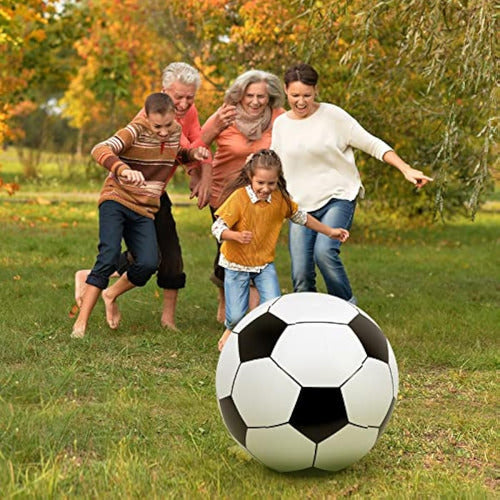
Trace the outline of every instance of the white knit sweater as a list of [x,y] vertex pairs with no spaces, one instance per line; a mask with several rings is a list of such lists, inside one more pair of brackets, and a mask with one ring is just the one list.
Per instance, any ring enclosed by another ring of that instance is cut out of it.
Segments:
[[281,158],[288,189],[293,198],[303,210],[310,212],[320,208],[333,198],[352,200],[364,192],[359,173],[355,163],[353,148],[359,149],[382,161],[384,154],[392,149],[389,145],[366,131],[352,116],[337,106],[321,102],[318,109],[311,115],[303,119],[291,119],[286,112],[275,120],[272,131],[272,147]]

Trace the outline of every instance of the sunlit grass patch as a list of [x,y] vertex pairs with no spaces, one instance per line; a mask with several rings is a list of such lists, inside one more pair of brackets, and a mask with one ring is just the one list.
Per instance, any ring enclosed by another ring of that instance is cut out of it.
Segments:
[[[214,378],[218,355],[215,345],[223,327],[215,320],[216,290],[208,280],[216,244],[210,234],[211,215],[194,207],[174,207],[188,279],[178,303],[178,332],[160,328],[161,294],[153,278],[142,290],[134,290],[119,300],[123,315],[121,329],[112,332],[106,325],[102,303],[98,301],[86,338],[80,341],[70,340],[74,272],[81,267],[91,267],[97,251],[97,211],[94,203],[26,204],[2,200],[0,206],[2,230],[0,264],[2,319],[0,328],[0,490],[5,497],[222,498],[322,498],[350,496],[362,498],[496,498],[499,441],[496,422],[498,350],[498,215],[481,213],[476,222],[462,221],[422,228],[396,227],[373,221],[362,210],[342,254],[361,307],[376,320],[392,344],[399,364],[400,398],[386,432],[368,456],[337,474],[314,472],[279,474],[266,468],[238,449],[222,424],[215,397]],[[291,290],[285,226],[275,260],[283,291]]]

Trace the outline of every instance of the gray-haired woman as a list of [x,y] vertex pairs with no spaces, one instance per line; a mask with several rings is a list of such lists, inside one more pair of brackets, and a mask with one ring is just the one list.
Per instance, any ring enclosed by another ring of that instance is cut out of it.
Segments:
[[[220,196],[226,184],[232,182],[244,167],[247,156],[261,149],[269,148],[271,141],[271,133],[274,120],[283,113],[284,93],[280,79],[269,72],[258,70],[250,70],[238,76],[225,94],[224,104],[206,121],[202,128],[202,135],[206,144],[215,143],[217,147],[213,160],[211,194],[209,202],[212,216],[221,203]],[[219,321],[224,321],[224,269],[218,265],[219,259],[219,246],[218,244],[211,281],[219,288],[219,305],[217,316]],[[257,296],[251,297],[251,307],[256,305]]]

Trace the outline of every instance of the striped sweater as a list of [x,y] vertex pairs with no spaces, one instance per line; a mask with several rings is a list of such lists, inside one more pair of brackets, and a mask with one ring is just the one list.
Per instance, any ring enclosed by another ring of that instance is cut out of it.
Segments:
[[[160,206],[160,197],[175,170],[176,160],[181,163],[186,163],[190,161],[189,150],[180,147],[181,127],[178,123],[173,123],[173,132],[162,141],[150,127],[148,120],[144,117],[137,117],[131,122],[108,139],[95,145],[91,152],[92,156],[100,165],[109,170],[109,174],[104,183],[98,203],[99,205],[105,201],[112,200],[117,202],[140,214],[153,219]],[[119,177],[122,171],[128,168],[141,171],[145,179],[145,185],[138,187],[120,181]]]

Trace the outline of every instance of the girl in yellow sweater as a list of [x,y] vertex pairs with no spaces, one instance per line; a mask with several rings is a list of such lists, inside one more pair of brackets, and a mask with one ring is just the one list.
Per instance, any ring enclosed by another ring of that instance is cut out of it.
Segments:
[[260,304],[281,295],[277,274],[274,265],[275,249],[284,218],[298,224],[303,225],[328,237],[345,242],[350,232],[341,228],[332,228],[324,224],[300,209],[290,196],[287,190],[280,159],[274,151],[267,149],[262,149],[249,157],[241,173],[223,192],[223,197],[232,192],[215,213],[217,218],[212,227],[212,233],[222,245],[219,265],[225,268],[224,290],[226,305],[225,330],[219,341],[218,348],[222,349],[232,330],[247,312],[249,299],[249,288],[252,279],[259,293]]

